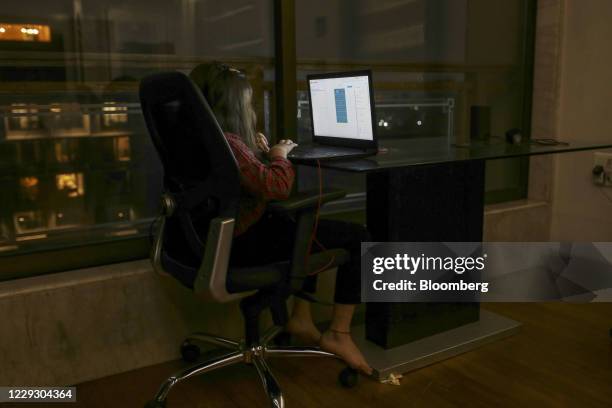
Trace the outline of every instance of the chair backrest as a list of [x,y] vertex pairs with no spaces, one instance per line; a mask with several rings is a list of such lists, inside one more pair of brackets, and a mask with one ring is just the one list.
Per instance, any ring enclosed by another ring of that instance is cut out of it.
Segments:
[[[162,199],[163,215],[152,253],[153,265],[159,273],[167,270],[184,284],[191,287],[202,296],[218,300],[226,300],[225,284],[235,220],[238,209],[240,194],[239,168],[224,135],[209,105],[196,85],[184,74],[177,72],[153,74],[143,79],[140,85],[140,98],[142,110],[149,133],[161,160],[164,171],[164,195]],[[197,271],[197,276],[188,276],[190,271]]]

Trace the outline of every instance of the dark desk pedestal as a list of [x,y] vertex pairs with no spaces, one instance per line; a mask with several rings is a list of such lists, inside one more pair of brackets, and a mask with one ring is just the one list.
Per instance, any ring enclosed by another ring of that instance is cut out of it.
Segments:
[[[367,224],[374,242],[434,242],[455,241],[482,242],[484,207],[484,159],[388,169],[367,174]],[[519,323],[485,311],[481,318],[480,304],[475,303],[371,303],[367,305],[365,327],[357,328],[355,336],[378,378],[385,378],[390,374],[410,371],[472,349],[490,341],[510,335],[518,330]]]
[[[453,162],[392,169],[367,174],[367,224],[374,242],[452,242],[457,241],[482,242],[484,203],[484,160]],[[471,303],[437,304],[407,303],[373,303],[367,305],[366,318],[366,338],[384,348],[392,348],[479,320],[479,304]]]

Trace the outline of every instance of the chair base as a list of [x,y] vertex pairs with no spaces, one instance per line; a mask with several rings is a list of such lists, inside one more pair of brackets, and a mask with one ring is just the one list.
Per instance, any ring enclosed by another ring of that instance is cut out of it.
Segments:
[[[260,341],[256,344],[248,346],[243,342],[238,342],[228,339],[204,333],[193,333],[186,340],[182,348],[183,357],[186,358],[185,345],[192,345],[196,342],[201,342],[217,346],[229,352],[225,354],[193,365],[169,377],[161,386],[154,399],[148,402],[144,408],[162,408],[166,406],[166,399],[171,388],[178,383],[192,377],[224,367],[240,363],[245,363],[256,369],[269,400],[271,407],[278,408],[285,407],[283,395],[279,385],[266,362],[266,357],[309,357],[313,356],[339,358],[335,355],[321,350],[317,347],[267,346],[283,330],[279,327],[275,326],[262,336]],[[341,373],[340,378],[344,386],[352,386],[356,383],[357,373],[350,368]],[[191,353],[188,357],[194,356]]]

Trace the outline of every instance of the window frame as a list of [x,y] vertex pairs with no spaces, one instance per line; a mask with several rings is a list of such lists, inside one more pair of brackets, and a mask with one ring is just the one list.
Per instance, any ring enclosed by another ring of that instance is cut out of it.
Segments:
[[[524,86],[523,93],[521,130],[523,136],[527,139],[531,138],[532,111],[533,101],[533,87],[537,13],[538,0],[525,0],[523,17],[524,15],[522,39],[523,37],[523,80]],[[521,200],[528,198],[528,190],[530,167],[530,160],[527,156],[516,159],[510,159],[519,161],[519,185],[514,188],[510,188],[485,192],[485,204],[495,204],[505,202]]]
[[[44,249],[22,253],[0,255],[0,281],[3,281],[102,265],[148,258],[151,247],[151,237],[141,235],[136,237],[118,238],[114,240],[96,243],[76,243],[57,249]],[[297,74],[295,0],[273,0],[274,44],[275,53],[274,60],[275,80],[270,112],[273,126],[271,135],[272,142],[281,136],[295,134],[297,127],[297,91],[298,87]],[[537,0],[525,0],[523,43],[524,50],[523,77],[525,88],[523,94],[522,127],[524,136],[530,138],[535,42],[535,28],[537,9]],[[486,195],[486,204],[526,198],[529,174],[529,158],[522,158],[520,165],[520,186],[516,188],[491,192]]]

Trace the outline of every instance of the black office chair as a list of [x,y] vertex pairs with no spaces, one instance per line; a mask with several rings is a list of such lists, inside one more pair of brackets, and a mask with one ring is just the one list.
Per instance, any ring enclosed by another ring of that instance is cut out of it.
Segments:
[[[284,407],[282,393],[266,362],[264,357],[291,356],[314,356],[337,357],[314,347],[269,346],[270,342],[279,336],[288,318],[285,300],[293,294],[299,294],[305,276],[312,270],[318,270],[331,262],[330,268],[348,261],[348,252],[338,249],[307,256],[309,242],[318,205],[345,196],[343,191],[325,191],[322,195],[303,193],[284,201],[270,203],[268,210],[280,216],[291,215],[298,221],[293,254],[287,254],[287,261],[261,266],[236,268],[228,266],[240,193],[239,170],[231,150],[210,108],[200,91],[188,77],[181,73],[173,72],[153,75],[143,79],[140,85],[140,98],[145,121],[164,168],[164,188],[161,219],[152,250],[152,261],[155,271],[162,276],[172,276],[175,283],[190,288],[195,296],[210,302],[227,302],[240,299],[240,307],[244,320],[245,340],[237,341],[199,332],[190,336],[181,347],[182,358],[191,362],[198,360],[200,352],[197,342],[202,341],[229,350],[224,355],[205,362],[200,362],[168,378],[162,385],[154,399],[146,405],[150,408],[164,407],[168,393],[175,384],[193,376],[242,361],[256,368],[273,407]],[[260,336],[259,330],[259,315],[269,307],[275,326]],[[339,376],[346,386],[353,384],[358,374],[347,368]]]

